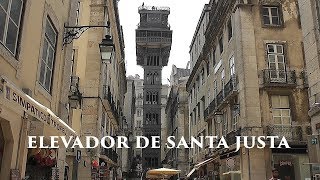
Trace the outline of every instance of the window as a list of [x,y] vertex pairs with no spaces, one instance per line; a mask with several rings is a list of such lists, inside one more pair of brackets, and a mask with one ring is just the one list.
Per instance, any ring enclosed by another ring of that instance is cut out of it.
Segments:
[[274,124],[279,125],[291,125],[291,115],[289,103],[289,97],[287,96],[277,95],[273,95],[275,96],[271,96],[272,111],[272,115]]
[[208,57],[208,62],[206,64],[207,68],[206,66],[207,70],[207,76],[211,75],[210,74],[210,66],[209,59]]
[[54,63],[55,57],[56,43],[57,33],[53,25],[48,17],[47,17],[45,30],[45,34],[42,49],[42,53],[40,70],[39,83],[49,92],[51,92],[51,88],[52,82]]
[[230,41],[233,35],[233,34],[232,19],[230,18],[227,25],[228,33],[228,41]]
[[215,79],[214,84],[214,97],[218,95],[217,85],[217,81]]
[[204,77],[205,79],[204,72],[204,67],[201,72],[201,84],[203,85],[205,81],[205,80]]
[[204,118],[204,111],[206,109],[205,106],[205,97],[204,97],[201,99],[202,105],[201,104],[203,111],[202,112],[203,114],[202,114]]
[[231,76],[235,75],[235,69],[234,60],[234,56],[232,56],[229,60],[230,73],[230,77],[233,77]]
[[224,48],[223,45],[223,36],[221,36],[219,40],[219,42],[220,54],[222,54],[224,49],[222,48]]
[[281,25],[280,14],[280,8],[277,6],[263,6],[262,8],[263,24],[266,25],[272,25],[277,26]]
[[214,67],[216,63],[216,49],[213,49],[212,54],[212,66]]
[[283,45],[279,44],[267,44],[267,56],[268,60],[269,74],[271,81],[275,81],[277,82],[286,80],[285,65],[285,61],[284,50]]
[[142,126],[141,121],[139,120],[137,120],[136,126],[138,127],[136,128],[141,128]]
[[4,0],[0,1],[0,42],[14,55],[16,55],[17,45],[19,34],[21,22],[22,9],[23,5],[23,1],[21,0]]

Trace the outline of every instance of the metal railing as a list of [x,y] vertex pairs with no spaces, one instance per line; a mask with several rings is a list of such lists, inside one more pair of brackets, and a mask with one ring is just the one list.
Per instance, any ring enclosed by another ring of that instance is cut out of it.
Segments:
[[[292,125],[270,125],[266,127],[266,132],[268,136],[279,136],[280,138],[285,137],[287,141],[306,141],[306,137],[305,135],[309,134],[308,131],[308,126]],[[303,127],[305,127],[306,128],[304,132]]]
[[236,77],[234,76],[232,76],[228,82],[224,87],[224,97],[227,97],[232,94],[232,93],[237,91],[237,84]]
[[170,8],[169,7],[165,7],[159,6],[161,7],[153,6],[141,6],[137,9],[140,11],[141,10],[145,10],[160,11],[170,11]]
[[164,37],[136,37],[137,44],[138,43],[170,43],[172,42],[172,38]]
[[308,75],[306,71],[301,71],[300,75],[303,82],[303,86],[307,88],[308,86],[309,88],[308,79]]
[[296,74],[294,70],[293,71],[287,70],[278,70],[270,69],[266,69],[262,71],[263,73],[263,83],[266,85],[271,84],[275,85],[276,84],[296,85]]
[[221,105],[223,103],[224,97],[224,90],[221,90],[218,94],[216,100],[217,98],[217,106]]

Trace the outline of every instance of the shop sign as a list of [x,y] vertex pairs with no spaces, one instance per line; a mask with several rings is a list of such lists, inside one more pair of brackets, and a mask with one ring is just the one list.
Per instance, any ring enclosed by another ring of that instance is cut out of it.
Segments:
[[[13,107],[19,107],[23,109],[27,114],[32,116],[44,123],[56,129],[66,135],[68,131],[72,131],[72,129],[70,128],[61,120],[50,110],[33,99],[24,93],[8,83],[6,83],[5,86],[4,96],[6,100],[7,100],[15,106]],[[72,134],[67,134],[70,135]]]

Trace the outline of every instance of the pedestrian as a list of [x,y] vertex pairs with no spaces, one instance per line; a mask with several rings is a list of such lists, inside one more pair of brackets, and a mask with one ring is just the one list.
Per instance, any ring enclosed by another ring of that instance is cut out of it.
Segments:
[[272,171],[272,177],[268,180],[280,180],[279,177],[279,171],[275,168],[273,168]]

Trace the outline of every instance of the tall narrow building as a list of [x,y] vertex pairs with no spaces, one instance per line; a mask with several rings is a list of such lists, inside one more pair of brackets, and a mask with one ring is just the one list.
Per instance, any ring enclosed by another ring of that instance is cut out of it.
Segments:
[[[161,136],[161,109],[162,105],[161,100],[162,84],[161,80],[162,74],[162,67],[167,65],[170,53],[172,40],[172,33],[168,21],[168,17],[170,13],[169,7],[139,6],[140,22],[136,31],[136,46],[137,64],[144,68],[144,88],[143,92],[144,96],[143,105],[143,135],[151,138],[151,136]],[[154,168],[160,167],[161,161],[161,149],[152,149],[150,147],[143,149],[142,155],[143,165],[143,169]]]

